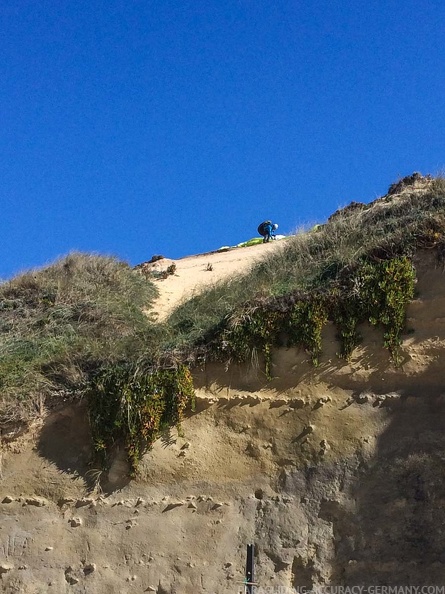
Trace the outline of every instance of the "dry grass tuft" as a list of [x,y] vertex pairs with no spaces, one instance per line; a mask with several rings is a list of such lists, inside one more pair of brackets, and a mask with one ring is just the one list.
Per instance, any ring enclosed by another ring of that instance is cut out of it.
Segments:
[[156,291],[154,285],[132,270],[128,265],[113,258],[77,253],[73,253],[43,269],[27,272],[0,285],[0,387],[1,391],[0,418],[3,422],[26,421],[40,412],[45,401],[48,403],[57,399],[82,395],[94,370],[105,362],[138,356],[146,347],[146,340],[153,332],[153,324],[141,311],[155,299]]

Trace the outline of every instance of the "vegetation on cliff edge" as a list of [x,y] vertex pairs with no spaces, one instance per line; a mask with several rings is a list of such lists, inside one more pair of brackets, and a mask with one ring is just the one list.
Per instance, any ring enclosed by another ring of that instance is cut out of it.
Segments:
[[266,377],[271,379],[273,348],[282,345],[303,347],[316,365],[322,350],[321,331],[329,319],[337,325],[341,357],[348,358],[359,341],[359,326],[363,321],[383,327],[383,342],[396,365],[404,325],[406,307],[414,294],[415,272],[411,259],[418,248],[435,248],[441,258],[445,250],[445,179],[424,178],[416,174],[392,186],[387,195],[369,204],[352,203],[312,231],[298,233],[245,274],[217,284],[179,306],[165,323],[159,325],[150,314],[157,291],[154,284],[127,265],[112,258],[74,253],[41,270],[28,272],[0,285],[0,422],[29,422],[42,408],[65,399],[87,398],[95,450],[105,463],[108,452],[117,441],[124,441],[133,469],[143,452],[165,426],[180,423],[185,407],[193,403],[193,385],[189,368],[199,361],[247,361],[255,348],[263,351]]

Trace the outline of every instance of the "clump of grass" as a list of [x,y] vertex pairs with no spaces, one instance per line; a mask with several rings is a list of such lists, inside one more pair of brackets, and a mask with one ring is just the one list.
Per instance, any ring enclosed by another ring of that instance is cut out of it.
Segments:
[[158,293],[155,286],[125,264],[113,258],[77,253],[73,253],[43,269],[27,272],[0,285],[1,326],[0,331],[0,417],[2,421],[26,421],[34,415],[44,399],[53,400],[61,396],[81,395],[88,385],[90,374],[107,362],[138,357],[151,344],[155,344],[156,326],[143,312],[143,308],[149,307]]

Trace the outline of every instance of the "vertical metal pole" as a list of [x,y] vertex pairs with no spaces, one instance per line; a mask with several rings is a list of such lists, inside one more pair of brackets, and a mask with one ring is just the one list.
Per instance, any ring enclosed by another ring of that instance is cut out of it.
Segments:
[[247,547],[246,568],[245,579],[245,594],[254,594],[254,544],[248,544]]

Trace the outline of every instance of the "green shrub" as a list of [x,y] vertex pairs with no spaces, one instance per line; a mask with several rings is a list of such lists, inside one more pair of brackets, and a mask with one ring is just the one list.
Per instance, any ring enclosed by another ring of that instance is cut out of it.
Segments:
[[88,393],[89,415],[95,451],[103,467],[107,465],[107,456],[116,441],[124,443],[134,474],[137,469],[137,465],[144,452],[153,442],[162,430],[173,425],[180,425],[185,408],[189,405],[194,406],[194,393],[192,377],[188,368],[182,365],[175,369],[152,369],[147,371],[126,363],[104,368],[92,381]]

